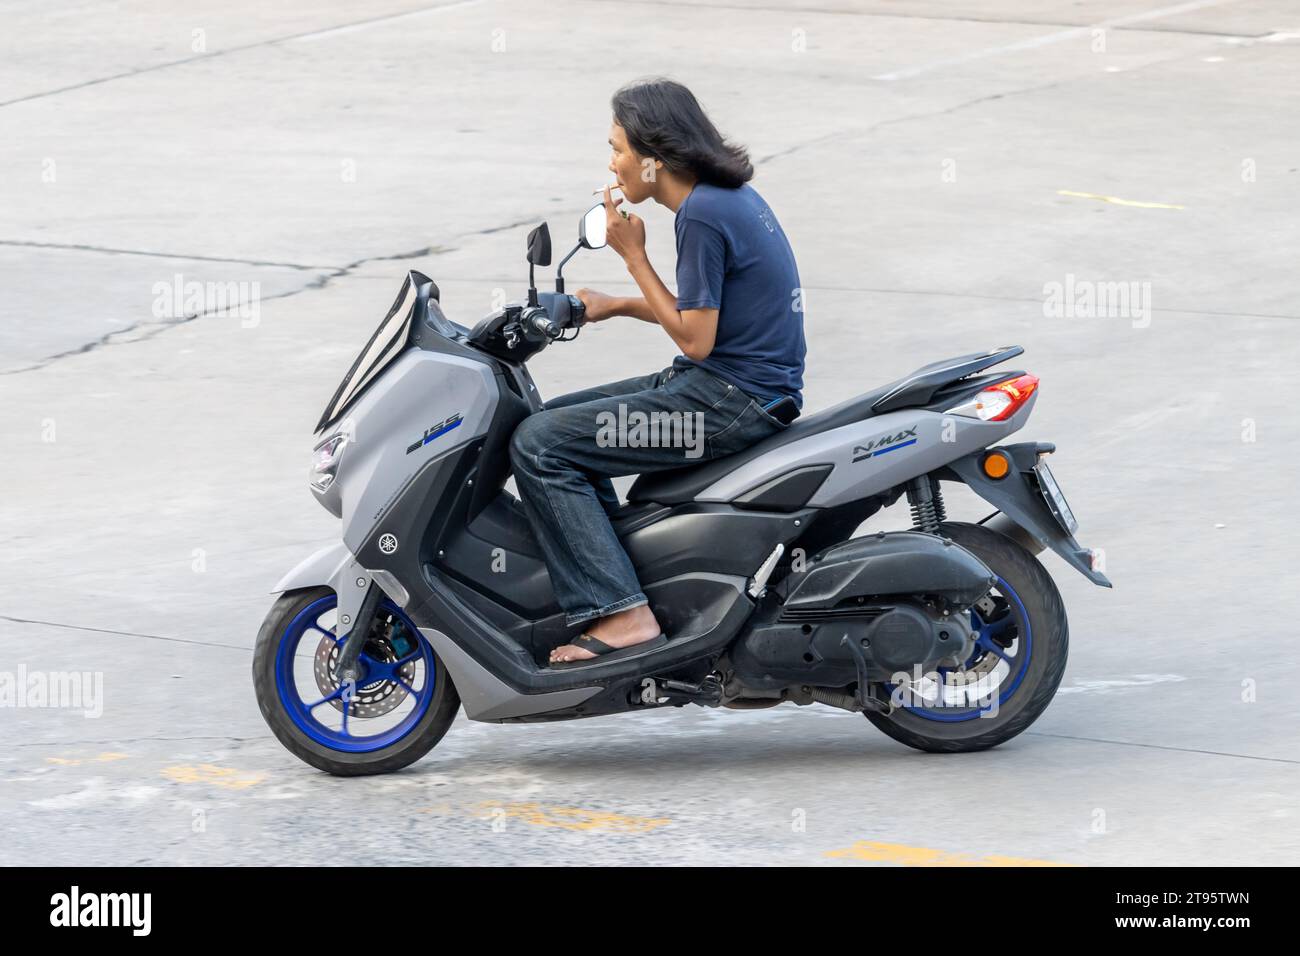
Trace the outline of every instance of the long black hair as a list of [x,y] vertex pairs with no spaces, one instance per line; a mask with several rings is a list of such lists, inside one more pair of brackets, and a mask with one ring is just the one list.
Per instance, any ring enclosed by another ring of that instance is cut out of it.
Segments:
[[611,100],[615,121],[624,129],[629,143],[638,154],[660,160],[673,173],[692,173],[699,181],[727,188],[736,188],[753,178],[754,171],[748,152],[743,146],[728,143],[709,119],[695,97],[686,86],[665,77],[634,81],[618,90]]

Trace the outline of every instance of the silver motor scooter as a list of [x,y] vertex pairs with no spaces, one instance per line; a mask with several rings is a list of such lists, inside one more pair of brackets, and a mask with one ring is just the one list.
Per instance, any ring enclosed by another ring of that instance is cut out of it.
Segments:
[[[1022,371],[986,372],[1024,351],[1014,346],[943,360],[795,423],[735,456],[638,477],[612,520],[669,642],[644,652],[566,669],[548,668],[548,652],[578,635],[554,600],[546,566],[519,501],[507,489],[512,431],[542,404],[525,362],[550,344],[576,336],[585,315],[581,301],[564,293],[562,266],[580,249],[604,246],[604,208],[598,204],[581,221],[578,244],[559,265],[554,293],[538,293],[532,267],[551,263],[545,223],[528,236],[528,301],[504,306],[469,330],[444,316],[435,282],[413,270],[319,419],[310,483],[317,501],[340,520],[340,539],[285,574],[255,645],[253,676],[260,709],[277,738],[304,762],[337,775],[396,771],[425,755],[445,734],[462,704],[469,719],[496,722],[560,720],[688,705],[741,708],[815,704],[859,712],[888,735],[922,751],[961,752],[993,747],[1026,729],[1051,701],[1067,664],[1067,619],[1059,592],[1035,555],[1048,547],[1098,585],[1111,585],[1073,535],[1078,524],[1046,463],[1051,443],[998,444],[1024,426],[1038,397],[1038,378]],[[977,525],[946,521],[941,483],[962,481],[996,510]],[[906,494],[914,529],[854,536],[869,516]]]

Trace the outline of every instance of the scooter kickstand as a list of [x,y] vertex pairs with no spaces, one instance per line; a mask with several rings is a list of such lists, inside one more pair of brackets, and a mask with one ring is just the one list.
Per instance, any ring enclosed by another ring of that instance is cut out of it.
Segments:
[[847,647],[854,659],[857,676],[857,686],[855,696],[855,701],[864,711],[870,709],[880,712],[888,713],[889,708],[879,700],[870,694],[869,690],[871,682],[868,676],[868,665],[861,645],[846,634],[841,641],[841,646]]
[[640,699],[643,704],[654,705],[659,703],[661,697],[672,703],[696,703],[705,706],[719,706],[722,695],[722,685],[716,678],[708,677],[698,685],[681,681],[646,678],[642,681],[642,689]]

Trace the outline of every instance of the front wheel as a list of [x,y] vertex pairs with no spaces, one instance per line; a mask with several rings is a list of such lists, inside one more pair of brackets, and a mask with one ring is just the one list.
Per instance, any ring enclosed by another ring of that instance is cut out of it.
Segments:
[[432,646],[405,614],[388,599],[381,600],[359,660],[360,675],[352,685],[339,680],[337,665],[344,641],[337,633],[337,599],[332,589],[314,588],[285,593],[277,600],[261,627],[254,650],[253,677],[258,706],[274,734],[288,750],[310,765],[335,775],[352,776],[392,772],[413,763],[434,747],[450,727],[461,701]]
[[903,691],[891,684],[884,685],[897,705],[891,714],[866,711],[866,718],[892,738],[920,750],[942,753],[970,752],[991,748],[1023,732],[1048,707],[1064,674],[1068,653],[1068,626],[1064,606],[1054,582],[1036,558],[1016,542],[999,533],[978,525],[952,522],[941,525],[939,533],[967,549],[987,565],[997,578],[996,586],[969,613],[977,639],[976,647],[960,669],[940,668]]

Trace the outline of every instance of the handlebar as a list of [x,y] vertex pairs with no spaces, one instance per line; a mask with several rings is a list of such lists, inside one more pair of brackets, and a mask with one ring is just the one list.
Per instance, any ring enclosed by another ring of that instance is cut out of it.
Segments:
[[[469,343],[495,355],[518,361],[536,353],[552,341],[566,341],[576,336],[578,328],[584,323],[586,311],[584,304],[577,297],[561,293],[538,293],[530,289],[530,300],[536,301],[536,305],[509,305],[488,316],[478,323],[468,337]],[[565,332],[571,328],[574,334],[565,336]]]
[[562,293],[538,293],[538,307],[526,309],[523,319],[529,328],[551,339],[557,339],[566,329],[578,329],[585,321],[585,305],[575,296]]
[[551,320],[543,309],[530,310],[528,320],[533,329],[549,338],[556,338],[561,334],[561,330]]

